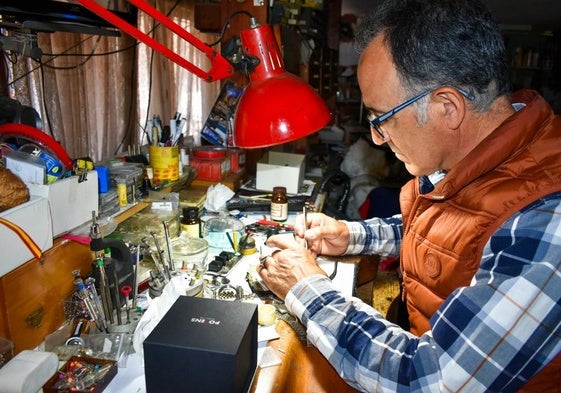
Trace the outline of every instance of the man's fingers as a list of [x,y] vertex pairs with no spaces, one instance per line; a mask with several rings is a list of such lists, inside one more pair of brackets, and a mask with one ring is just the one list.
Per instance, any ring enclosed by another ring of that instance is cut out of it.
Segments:
[[269,238],[266,243],[268,247],[277,247],[282,249],[291,248],[295,248],[302,247],[301,240],[296,239],[292,233],[290,236],[286,235],[274,235]]

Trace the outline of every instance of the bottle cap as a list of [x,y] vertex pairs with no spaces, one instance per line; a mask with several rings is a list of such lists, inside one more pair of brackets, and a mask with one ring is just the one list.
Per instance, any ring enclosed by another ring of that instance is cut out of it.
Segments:
[[277,186],[273,187],[273,189],[274,194],[275,193],[280,192],[286,193],[286,187],[282,186]]

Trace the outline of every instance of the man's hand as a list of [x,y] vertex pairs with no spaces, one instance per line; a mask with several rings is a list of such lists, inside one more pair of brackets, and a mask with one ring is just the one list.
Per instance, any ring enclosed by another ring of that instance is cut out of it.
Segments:
[[[304,222],[304,215],[300,215],[296,217],[294,227],[295,235],[307,242],[309,250],[313,252],[314,256],[321,255],[337,256],[342,254],[346,251],[349,241],[349,235],[347,226],[343,223],[322,213],[307,213],[307,223]],[[274,239],[271,237],[271,245],[279,247]]]
[[278,236],[271,236],[267,242],[267,246],[273,246],[283,249],[280,251],[276,251],[270,256],[262,259],[262,262],[258,268],[258,272],[266,285],[275,295],[284,300],[289,290],[300,280],[310,275],[319,274],[327,275],[316,262],[315,257],[310,251],[306,249],[294,239],[290,239],[283,235]]

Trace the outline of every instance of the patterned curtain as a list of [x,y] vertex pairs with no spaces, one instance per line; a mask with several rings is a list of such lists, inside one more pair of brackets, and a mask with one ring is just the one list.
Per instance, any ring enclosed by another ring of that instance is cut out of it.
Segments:
[[[121,155],[130,145],[145,145],[144,129],[147,119],[158,113],[165,125],[177,111],[188,120],[184,135],[191,136],[196,143],[200,143],[200,130],[220,90],[219,82],[207,83],[145,45],[124,34],[119,37],[98,36],[59,32],[51,33],[38,33],[38,46],[44,52],[40,62],[8,53],[8,90],[11,97],[38,110],[43,123],[43,130],[59,141],[72,158],[89,156],[95,161]],[[150,17],[139,11],[138,18],[138,28],[202,69],[208,66],[206,56],[173,33],[159,25]],[[194,27],[194,0],[151,0],[154,6],[184,28],[205,42],[213,42],[217,37],[197,32]]]

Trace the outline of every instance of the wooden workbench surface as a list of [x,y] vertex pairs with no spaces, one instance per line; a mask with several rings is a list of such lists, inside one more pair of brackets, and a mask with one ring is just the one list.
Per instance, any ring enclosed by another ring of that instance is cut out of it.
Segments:
[[272,393],[303,392],[325,393],[338,392],[358,392],[347,384],[337,374],[334,369],[317,349],[300,340],[293,328],[283,320],[278,320],[276,329],[280,336],[278,340],[271,340],[270,345],[281,359],[281,365],[258,369],[249,393]]

